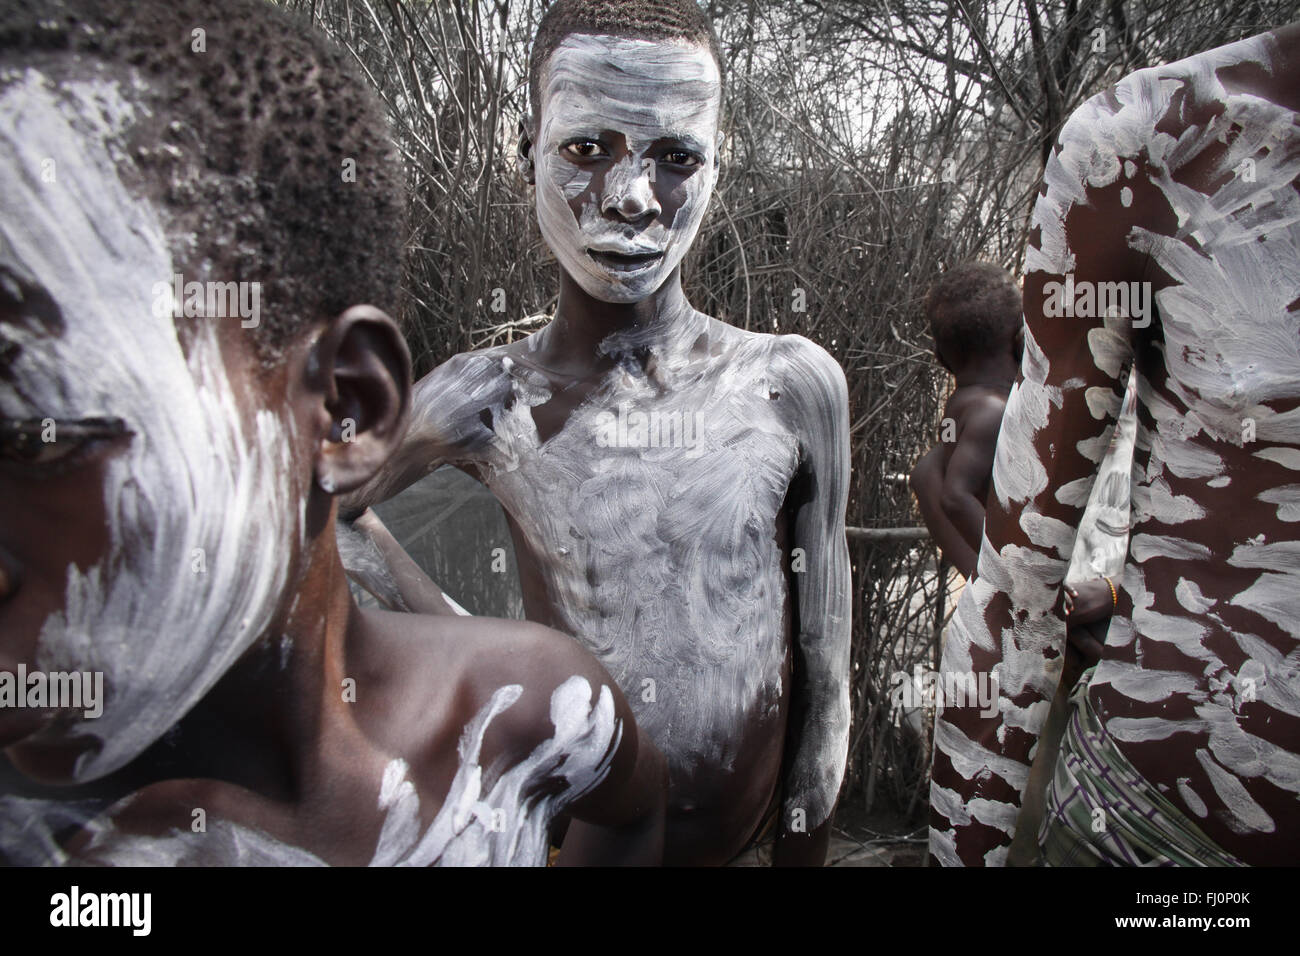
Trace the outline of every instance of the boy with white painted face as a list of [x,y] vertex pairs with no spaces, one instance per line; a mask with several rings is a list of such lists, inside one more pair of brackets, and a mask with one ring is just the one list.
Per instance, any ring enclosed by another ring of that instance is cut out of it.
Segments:
[[[298,19],[258,0],[207,2],[34,0],[7,5],[0,29],[0,499],[0,668],[102,673],[106,699],[97,720],[78,710],[0,708],[0,742],[6,757],[0,794],[0,859],[10,862],[285,864],[545,864],[550,825],[561,812],[573,820],[562,863],[655,863],[661,855],[666,773],[661,755],[637,729],[620,691],[596,660],[563,635],[526,623],[360,611],[352,601],[334,538],[336,497],[370,478],[403,436],[409,410],[409,356],[394,322],[374,306],[398,286],[402,182],[380,110],[345,58]],[[258,284],[261,315],[191,314],[171,294],[174,278]],[[356,163],[355,183],[339,176],[344,156]]]
[[[1300,854],[1295,812],[1300,792],[1300,603],[1300,544],[1295,525],[1300,457],[1300,134],[1300,26],[1294,25],[1131,75],[1075,112],[1062,130],[1034,210],[1024,286],[1025,355],[1003,419],[976,578],[959,602],[943,656],[944,677],[998,673],[1001,699],[994,718],[967,707],[945,708],[937,721],[931,802],[930,854],[944,865],[1004,863],[1050,700],[1060,678],[1065,635],[1060,587],[1131,370],[1136,373],[1136,439],[1130,480],[1131,536],[1098,666],[1073,694],[1070,720],[1054,772],[1039,840],[1048,863],[1073,865],[1182,865],[1291,864]],[[1123,289],[1128,308],[1096,308],[1102,294],[1115,303]]]
[[520,143],[519,168],[534,185],[540,230],[560,264],[560,297],[553,322],[521,342],[455,357],[417,384],[411,432],[384,473],[348,504],[381,502],[442,463],[454,463],[486,483],[509,513],[529,618],[571,633],[603,661],[668,759],[671,781],[665,860],[674,863],[725,864],[765,829],[776,831],[774,863],[822,863],[848,745],[849,571],[843,526],[848,477],[847,394],[842,370],[826,352],[802,337],[746,333],[695,311],[681,291],[681,263],[698,230],[717,177],[721,87],[716,38],[693,2],[559,0],[546,12],[533,47],[530,80],[533,109]]

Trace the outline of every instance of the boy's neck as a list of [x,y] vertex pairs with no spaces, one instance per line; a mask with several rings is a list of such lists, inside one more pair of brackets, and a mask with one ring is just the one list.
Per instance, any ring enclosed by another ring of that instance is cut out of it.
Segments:
[[1009,392],[1019,371],[1019,365],[1009,356],[1004,360],[992,360],[968,366],[954,373],[954,384],[957,389],[969,387],[984,387]]
[[554,319],[546,329],[542,347],[544,365],[558,372],[578,376],[604,371],[631,355],[655,353],[664,356],[689,348],[708,320],[693,308],[682,290],[679,269],[674,272],[654,294],[634,303],[610,303],[595,298],[585,291],[565,270],[561,268],[561,289]]
[[145,753],[132,769],[148,778],[211,778],[237,784],[276,800],[299,800],[305,780],[311,779],[325,729],[348,717],[342,693],[346,643],[359,618],[338,553],[332,522],[308,544],[307,568],[281,605],[285,610],[198,704],[175,725],[160,744]]

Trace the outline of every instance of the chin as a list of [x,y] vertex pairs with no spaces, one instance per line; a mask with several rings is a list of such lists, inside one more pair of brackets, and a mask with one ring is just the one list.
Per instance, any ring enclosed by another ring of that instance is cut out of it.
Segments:
[[583,276],[579,283],[586,292],[597,300],[612,304],[624,305],[637,303],[654,295],[665,283],[668,276],[664,274],[641,278],[632,282],[625,282],[605,276],[599,277]]
[[622,305],[634,304],[647,298],[653,293],[642,290],[619,290],[606,288],[589,289],[588,292],[595,298],[606,303]]

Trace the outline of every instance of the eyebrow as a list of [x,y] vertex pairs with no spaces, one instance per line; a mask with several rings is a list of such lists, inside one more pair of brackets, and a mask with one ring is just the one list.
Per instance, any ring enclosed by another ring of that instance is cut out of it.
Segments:
[[[557,146],[561,146],[571,141],[584,139],[599,140],[615,137],[627,140],[627,132],[605,128],[598,130],[593,127],[575,127],[569,130],[560,129],[554,139]],[[703,155],[707,154],[708,148],[706,143],[693,133],[680,130],[669,130],[649,141],[652,146],[667,143],[676,143]]]

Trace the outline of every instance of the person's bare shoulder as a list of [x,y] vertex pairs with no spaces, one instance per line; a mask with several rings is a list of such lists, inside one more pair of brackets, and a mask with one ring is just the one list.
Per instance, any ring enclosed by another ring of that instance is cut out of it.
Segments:
[[954,420],[959,435],[973,425],[979,427],[990,423],[999,424],[1007,404],[1008,394],[1004,389],[979,386],[968,386],[955,390],[949,397],[944,410],[944,417]]
[[946,404],[940,426],[940,437],[946,463],[951,463],[955,451],[959,445],[965,450],[963,456],[968,457],[975,445],[986,448],[987,456],[991,461],[1007,403],[1007,393],[999,388],[979,386],[969,386],[955,390]]
[[[484,736],[480,766],[513,765],[555,738],[563,722],[570,733],[575,723],[589,723],[593,745],[602,721],[608,726],[611,755],[631,717],[626,703],[604,668],[571,637],[531,622],[477,617],[440,617],[367,611],[371,615],[370,646],[357,661],[383,699],[372,713],[369,731],[407,758],[411,766],[445,766],[467,725],[495,701],[510,701],[493,717]],[[619,753],[618,765],[621,769],[628,755]],[[358,680],[358,700],[364,685]]]
[[847,427],[848,397],[847,382],[843,368],[835,358],[821,346],[799,334],[772,335],[772,353],[771,374],[793,426],[803,432],[811,429],[836,431]]

